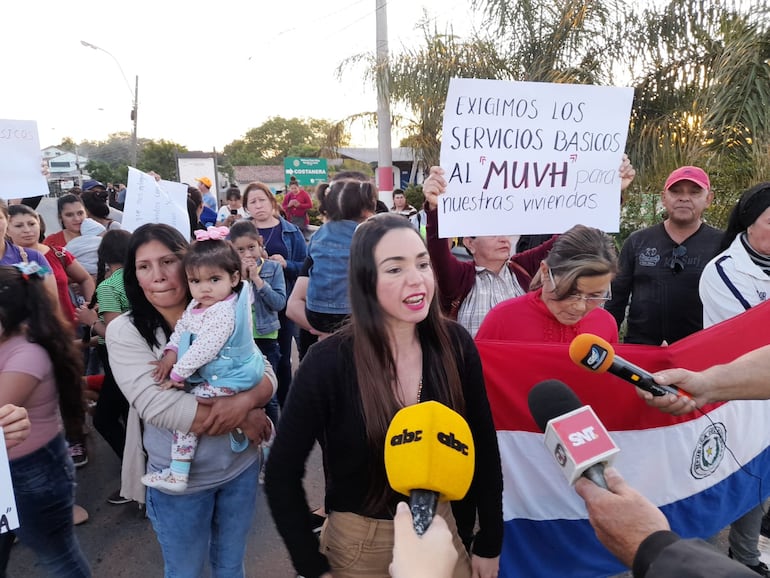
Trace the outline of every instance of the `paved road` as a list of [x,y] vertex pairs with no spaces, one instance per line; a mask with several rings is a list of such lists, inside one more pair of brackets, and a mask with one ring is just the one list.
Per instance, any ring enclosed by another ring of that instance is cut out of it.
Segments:
[[[163,575],[161,552],[149,521],[134,503],[119,506],[107,504],[106,499],[118,486],[119,460],[97,432],[93,431],[88,435],[89,463],[78,470],[77,503],[86,508],[90,515],[89,521],[76,528],[77,536],[93,571],[94,577],[159,577]],[[268,509],[264,494],[259,491],[257,513],[248,541],[246,564],[246,577],[294,578],[295,574],[282,541],[278,535]],[[36,565],[33,552],[18,543],[13,549],[8,570],[8,577],[42,578],[44,574]],[[323,476],[321,467],[320,452],[316,449],[309,460],[306,487],[311,505],[321,505],[323,491]]]

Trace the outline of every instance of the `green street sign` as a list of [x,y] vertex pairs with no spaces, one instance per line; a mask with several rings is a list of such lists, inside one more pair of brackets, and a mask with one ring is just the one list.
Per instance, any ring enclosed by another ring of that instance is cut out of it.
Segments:
[[321,158],[310,158],[288,157],[284,161],[285,183],[287,187],[291,177],[294,176],[300,186],[314,186],[319,184],[328,180],[327,165],[327,159]]

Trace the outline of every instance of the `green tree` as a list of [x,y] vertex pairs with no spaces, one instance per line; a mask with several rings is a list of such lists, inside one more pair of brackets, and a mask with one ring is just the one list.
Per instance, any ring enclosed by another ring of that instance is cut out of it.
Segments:
[[131,156],[131,134],[126,132],[111,133],[105,141],[84,141],[80,144],[79,149],[80,154],[88,156],[89,160],[98,161],[102,161],[111,166],[126,165],[130,162]]
[[431,32],[426,22],[423,26],[425,46],[405,51],[390,59],[390,95],[393,102],[406,108],[410,115],[400,124],[407,133],[409,142],[427,167],[438,164],[444,105],[451,77],[508,78],[508,72],[493,43],[479,38],[463,41],[453,34],[439,34],[434,28]]
[[505,0],[474,0],[474,5],[483,9],[491,35],[497,40],[498,48],[505,61],[508,75],[517,80],[569,83],[606,84],[613,76],[614,60],[623,54],[625,37],[629,23],[629,12],[624,3],[614,0],[523,0],[516,2]]
[[[431,27],[427,16],[420,27],[423,34],[423,45],[391,56],[389,67],[390,89],[390,95],[395,109],[406,108],[404,117],[394,115],[394,125],[408,133],[403,142],[413,148],[426,167],[438,164],[444,106],[451,77],[481,78],[583,83],[607,83],[612,77],[612,62],[622,51],[623,12],[619,3],[611,0],[525,0],[517,3],[506,0],[476,0],[475,5],[482,8],[487,16],[488,37],[476,36],[464,41],[450,32],[443,34]],[[363,60],[367,65],[365,78],[375,84],[380,77],[373,54],[364,54],[349,59],[341,64],[340,71]]]
[[[692,3],[684,0],[673,0],[660,10],[647,9],[638,17],[636,33],[629,37],[629,67],[644,72],[633,81],[636,88],[627,149],[639,175],[627,198],[657,195],[668,173],[678,166],[689,164],[701,166],[710,174],[716,200],[707,214],[708,221],[717,226],[724,226],[727,215],[741,191],[766,176],[770,121],[770,68],[767,64],[770,53],[769,11],[766,2],[756,2],[747,10],[744,4],[725,1]],[[641,212],[626,210],[627,230],[644,225],[657,216],[650,203],[639,200],[638,204],[649,208]]]
[[[256,165],[279,164],[293,151],[300,151],[312,156],[320,156],[334,127],[333,123],[327,120],[308,118],[295,118],[287,119],[277,116],[269,119],[259,126],[248,131],[242,139],[238,139],[224,147],[224,153],[231,165]],[[341,135],[341,141],[345,142],[345,136]]]
[[[127,133],[113,133],[104,141],[84,141],[77,146],[78,154],[89,157],[89,161],[84,168],[94,178],[102,182],[126,183],[131,153],[131,135]],[[170,141],[141,139],[139,142],[138,169],[145,171],[154,170],[167,179],[172,180],[177,179],[176,152],[187,152],[187,147]]]
[[[639,176],[626,195],[623,227],[626,232],[660,219],[657,197],[667,174],[678,165],[697,164],[708,170],[718,197],[708,216],[713,224],[721,226],[738,193],[755,181],[768,179],[770,167],[770,52],[769,13],[767,1],[711,0],[672,0],[660,8],[649,4],[642,9],[614,0],[475,0],[486,15],[489,38],[462,41],[450,35],[440,35],[423,24],[424,46],[392,57],[390,65],[391,99],[411,113],[405,142],[421,152],[428,165],[437,162],[447,81],[452,76],[598,84],[630,84],[636,87],[627,150]],[[367,78],[376,82],[380,76],[369,55]]]
[[[380,75],[374,55],[370,53],[360,54],[345,60],[338,68],[338,76],[342,75],[353,66],[361,64],[365,66],[365,80],[375,86],[384,77],[388,77],[391,102],[395,110],[404,110],[404,114],[394,114],[393,125],[407,133],[402,143],[414,149],[417,157],[427,167],[438,164],[443,113],[449,82],[452,77],[508,78],[507,68],[493,42],[476,37],[465,41],[451,33],[441,34],[430,23],[426,16],[420,26],[423,36],[423,45],[391,56],[388,75]],[[376,117],[372,112],[362,112],[342,120],[340,126],[348,127],[358,121],[375,127]]]
[[95,179],[103,183],[110,183],[125,182],[125,165],[116,167],[114,167],[103,161],[89,159],[88,163],[84,167],[85,171],[89,174],[91,178]]
[[74,153],[77,149],[77,145],[71,137],[65,137],[57,147],[62,150]]
[[154,171],[161,175],[164,179],[175,181],[178,179],[177,168],[176,153],[187,152],[187,148],[179,144],[161,139],[160,141],[151,141],[144,144],[141,155],[138,168],[143,171]]

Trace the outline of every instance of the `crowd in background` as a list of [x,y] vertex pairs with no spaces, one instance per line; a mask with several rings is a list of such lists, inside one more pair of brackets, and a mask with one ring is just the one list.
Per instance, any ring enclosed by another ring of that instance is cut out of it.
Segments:
[[[477,449],[475,481],[466,499],[442,509],[457,555],[451,576],[496,577],[502,543],[501,464],[474,339],[565,343],[588,331],[609,341],[666,345],[765,301],[770,283],[770,183],[763,183],[745,192],[733,210],[726,233],[705,223],[702,215],[714,197],[707,173],[689,165],[671,172],[661,194],[666,219],[627,238],[618,256],[612,239],[600,230],[580,225],[519,253],[508,236],[478,236],[461,239],[471,260],[460,260],[452,253],[450,241],[438,237],[437,199],[447,188],[443,170],[434,166],[423,186],[425,204],[415,209],[398,188],[388,212],[369,178],[355,171],[340,172],[311,195],[292,179],[281,202],[264,182],[230,187],[219,201],[207,176],[187,186],[191,239],[165,224],[147,224],[130,233],[119,225],[126,187],[119,185],[113,198],[104,184],[92,179],[57,199],[58,232],[45,236],[45,223],[32,206],[0,204],[0,233],[5,240],[0,258],[0,383],[16,379],[0,400],[28,408],[33,434],[9,453],[22,526],[17,537],[31,546],[52,575],[90,576],[72,526],[88,517],[73,502],[74,469],[88,464],[86,410],[93,414],[93,426],[121,461],[110,504],[144,503],[161,545],[167,575],[199,576],[208,557],[214,575],[240,576],[259,485],[264,483],[274,519],[297,571],[304,576],[388,575],[398,497],[387,485],[381,454],[386,426],[399,407],[435,399],[462,413],[471,425]],[[730,556],[760,575],[770,576],[757,551],[763,517],[761,505],[748,513],[738,512],[730,533]],[[301,484],[305,460],[316,442],[323,449],[326,484],[325,507],[311,510]],[[30,477],[46,469],[57,472],[45,488],[29,489]],[[13,537],[0,535],[0,571],[8,565]],[[622,191],[633,180],[635,171],[626,157],[618,173]],[[308,213],[315,205],[324,221],[318,230],[310,226]],[[299,351],[300,367],[292,367],[293,349]]]

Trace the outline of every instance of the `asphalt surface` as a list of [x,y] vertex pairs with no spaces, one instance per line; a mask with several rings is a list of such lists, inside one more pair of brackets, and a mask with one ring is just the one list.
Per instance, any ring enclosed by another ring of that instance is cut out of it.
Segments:
[[[92,430],[88,437],[89,463],[77,470],[78,485],[76,502],[89,512],[89,520],[76,528],[77,538],[91,566],[94,577],[162,577],[163,563],[160,549],[150,522],[136,503],[112,505],[105,500],[119,487],[119,460],[96,431]],[[257,499],[257,512],[247,541],[246,577],[261,577],[292,578],[296,576],[283,543],[276,530],[264,495],[260,488]],[[8,578],[41,578],[46,576],[37,565],[32,551],[20,544],[13,546],[7,574]],[[308,460],[306,485],[310,505],[322,505],[323,479],[320,452],[317,448]]]

